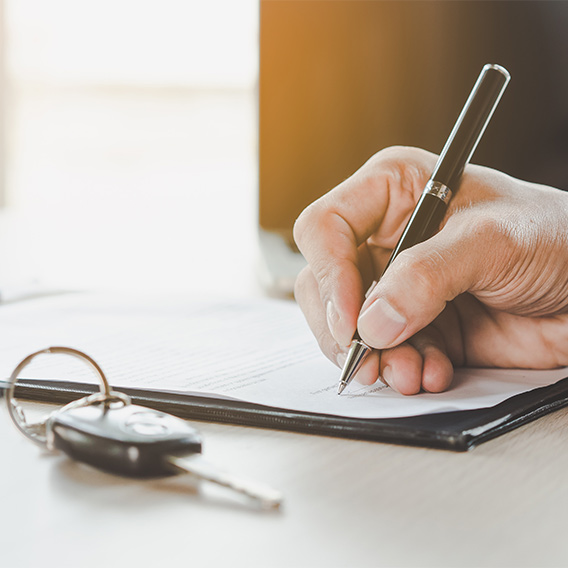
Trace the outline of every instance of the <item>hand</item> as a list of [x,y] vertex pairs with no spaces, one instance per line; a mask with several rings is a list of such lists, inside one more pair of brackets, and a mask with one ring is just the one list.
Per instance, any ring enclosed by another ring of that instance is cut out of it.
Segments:
[[551,368],[568,365],[568,194],[556,189],[518,180],[482,166],[467,165],[458,191],[454,194],[440,231],[430,239],[400,253],[366,299],[364,293],[384,268],[434,167],[437,156],[419,149],[396,147],[377,152],[357,173],[305,209],[294,226],[294,237],[308,264],[297,279],[295,295],[324,354],[341,367],[356,328],[364,342],[379,351],[372,351],[357,375],[358,382],[371,385],[378,377],[403,394],[414,394],[420,391],[439,392],[449,388],[455,366]]

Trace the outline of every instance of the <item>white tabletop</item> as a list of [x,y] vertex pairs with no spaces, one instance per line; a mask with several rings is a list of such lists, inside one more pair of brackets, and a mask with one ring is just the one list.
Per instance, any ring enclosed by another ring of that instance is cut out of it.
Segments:
[[546,417],[464,454],[217,424],[198,424],[205,436],[205,457],[235,471],[268,483],[284,492],[285,502],[280,512],[263,512],[225,492],[202,488],[197,492],[188,478],[181,476],[160,481],[134,481],[108,475],[74,463],[61,456],[45,455],[14,430],[3,412],[0,443],[5,457],[0,475],[3,497],[1,528],[3,568],[31,567],[150,566],[170,564],[247,567],[334,566],[564,566],[568,564],[568,544],[565,533],[568,519],[568,408]]

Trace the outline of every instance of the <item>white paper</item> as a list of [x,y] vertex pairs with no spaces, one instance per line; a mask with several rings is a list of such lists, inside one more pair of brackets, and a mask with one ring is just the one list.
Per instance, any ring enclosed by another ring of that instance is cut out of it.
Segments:
[[[293,302],[266,299],[215,301],[180,298],[161,299],[91,294],[71,294],[34,300],[0,307],[0,377],[7,378],[18,363],[31,352],[55,345],[69,346],[86,352],[99,363],[114,388],[126,387],[219,396],[286,409],[361,418],[387,418],[492,406],[516,394],[553,383],[568,376],[568,369],[541,371],[498,369],[458,369],[451,388],[445,393],[404,396],[379,383],[366,388],[353,382],[341,397],[336,394],[340,371],[322,355],[299,309]],[[45,358],[46,376],[70,380],[92,380],[89,375],[64,376],[58,362]]]

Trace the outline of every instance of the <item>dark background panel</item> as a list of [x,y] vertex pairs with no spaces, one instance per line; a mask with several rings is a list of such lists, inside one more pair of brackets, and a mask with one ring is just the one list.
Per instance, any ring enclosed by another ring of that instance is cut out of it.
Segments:
[[346,178],[379,149],[396,144],[417,146],[439,153],[484,63],[499,63],[509,70],[513,78],[472,160],[502,170],[514,176],[568,189],[568,2],[528,1],[469,1],[261,0],[259,109],[260,221],[264,228],[289,230],[302,208]]

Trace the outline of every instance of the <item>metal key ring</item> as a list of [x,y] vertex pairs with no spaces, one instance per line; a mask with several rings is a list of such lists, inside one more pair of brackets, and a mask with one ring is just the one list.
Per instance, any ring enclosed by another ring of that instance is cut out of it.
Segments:
[[17,379],[20,374],[33,360],[36,356],[44,354],[62,354],[69,355],[89,364],[99,377],[101,384],[100,392],[75,400],[55,412],[61,412],[74,407],[100,403],[109,404],[113,402],[130,403],[130,396],[112,390],[104,373],[98,364],[89,356],[83,352],[69,347],[54,346],[32,353],[19,363],[10,376],[8,388],[5,395],[9,415],[16,428],[34,442],[43,447],[49,444],[45,426],[50,416],[44,422],[33,424],[28,424],[21,406],[16,401],[14,396]]

